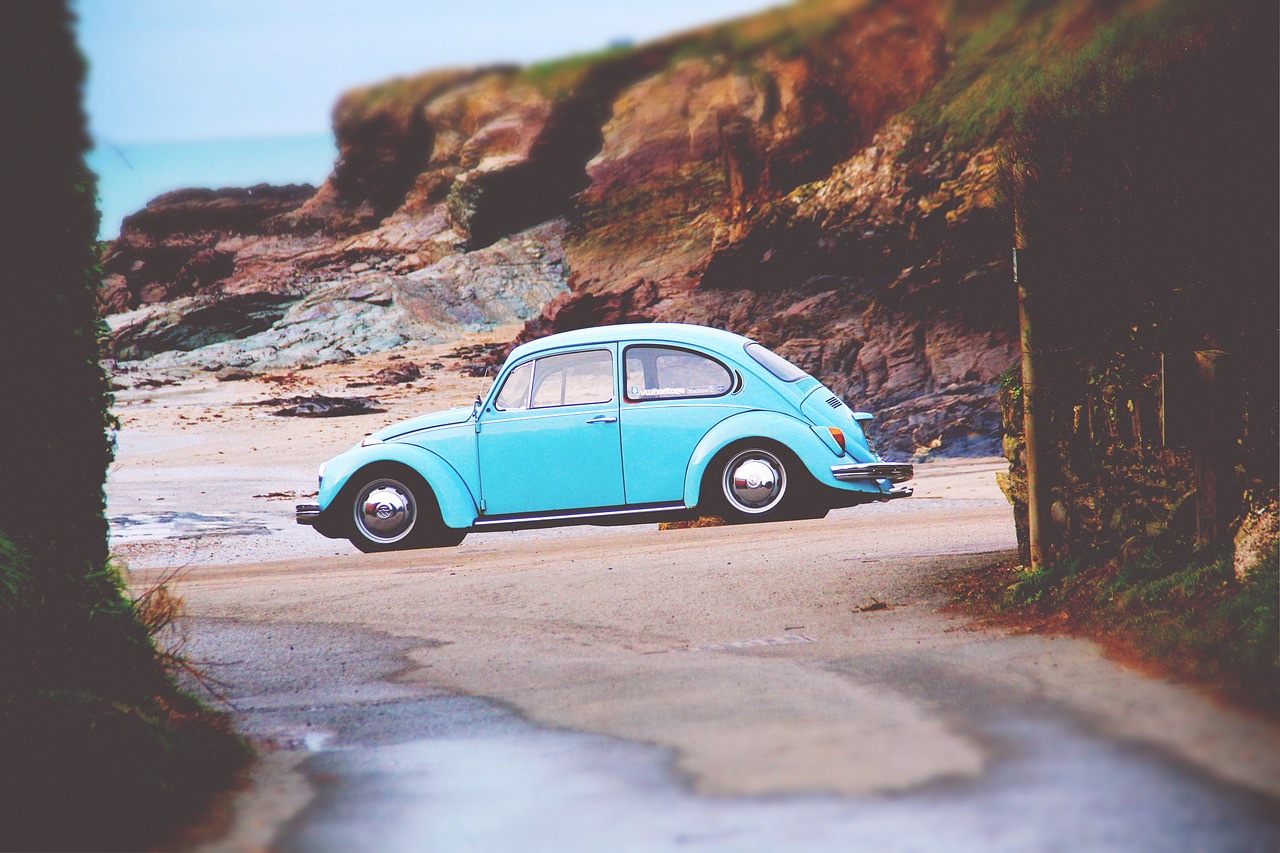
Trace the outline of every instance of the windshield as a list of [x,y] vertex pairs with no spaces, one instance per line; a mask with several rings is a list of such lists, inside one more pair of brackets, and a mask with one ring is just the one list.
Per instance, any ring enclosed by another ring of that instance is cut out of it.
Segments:
[[776,377],[785,382],[794,382],[807,376],[805,372],[784,358],[771,351],[758,343],[752,342],[745,345],[745,350],[750,357],[765,368]]

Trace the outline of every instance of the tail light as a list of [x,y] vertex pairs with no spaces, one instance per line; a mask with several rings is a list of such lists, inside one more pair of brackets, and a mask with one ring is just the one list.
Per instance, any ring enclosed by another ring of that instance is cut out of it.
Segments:
[[842,453],[846,451],[846,440],[843,431],[837,428],[831,427],[830,426],[829,431],[833,439],[839,447]]

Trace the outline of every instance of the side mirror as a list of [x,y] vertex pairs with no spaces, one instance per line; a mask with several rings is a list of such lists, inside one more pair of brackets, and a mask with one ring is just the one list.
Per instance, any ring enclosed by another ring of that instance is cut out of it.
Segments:
[[482,403],[481,397],[478,394],[473,404],[471,416],[473,419],[477,419],[481,409]]

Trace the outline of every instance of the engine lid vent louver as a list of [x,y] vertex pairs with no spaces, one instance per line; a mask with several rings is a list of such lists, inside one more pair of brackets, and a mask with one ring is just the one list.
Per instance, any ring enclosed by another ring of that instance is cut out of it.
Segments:
[[833,396],[826,401],[827,405],[834,409],[838,409],[842,404],[840,400],[837,397]]

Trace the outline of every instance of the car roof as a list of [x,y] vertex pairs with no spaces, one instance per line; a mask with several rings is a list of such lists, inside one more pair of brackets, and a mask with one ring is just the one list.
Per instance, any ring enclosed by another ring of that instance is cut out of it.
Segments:
[[698,345],[722,351],[740,348],[752,340],[731,332],[699,325],[674,323],[638,323],[593,327],[555,334],[528,342],[515,348],[510,355],[511,359],[522,358],[528,355],[561,347],[597,343],[626,342],[639,340]]

